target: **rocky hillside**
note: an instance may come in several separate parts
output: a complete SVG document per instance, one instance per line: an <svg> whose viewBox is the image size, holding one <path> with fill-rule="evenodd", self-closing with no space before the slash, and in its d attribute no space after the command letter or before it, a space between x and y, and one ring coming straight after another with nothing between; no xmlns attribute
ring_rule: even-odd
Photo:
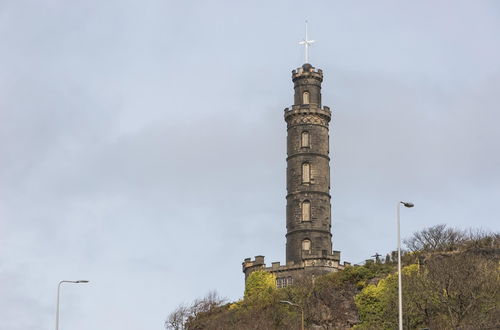
<svg viewBox="0 0 500 330"><path fill-rule="evenodd" d="M187 307L181 306L170 314L165 324L166 329L188 330L207 329L300 329L302 307L304 311L305 329L397 329L397 284L396 261L393 254L377 262L369 262L365 265L349 267L342 271L313 278L306 278L296 281L293 286L277 289L273 275L263 272L253 272L247 281L244 298L240 301L228 303L213 293ZM462 231L439 225L416 233L405 242L408 249L403 256L403 267L404 324L407 329L429 328L434 329L500 329L500 235L475 231ZM298 306L282 302L288 301Z"/></svg>

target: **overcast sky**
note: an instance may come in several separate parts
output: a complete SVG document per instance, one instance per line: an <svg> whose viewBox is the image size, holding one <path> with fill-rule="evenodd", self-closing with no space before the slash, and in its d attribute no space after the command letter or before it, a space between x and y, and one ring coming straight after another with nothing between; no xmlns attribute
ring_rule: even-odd
<svg viewBox="0 0 500 330"><path fill-rule="evenodd" d="M323 102L333 110L331 129L333 244L345 260L355 263L395 248L395 206L398 199L414 201L416 208L402 210L402 236L439 223L462 228L474 227L498 231L500 227L500 3L496 1L253 1L1 0L0 5L0 324L1 330L54 329L57 282L64 279L89 279L89 285L64 285L61 297L61 329L161 330L166 317L179 303L188 303L214 289L232 301L242 296L244 280L240 265L244 258L262 254L268 263L285 260L285 208L286 128L282 110L293 103L292 70L303 64L303 51L296 42L303 38L304 20L309 19L310 37L317 41L311 49L310 62L324 71Z"/></svg>

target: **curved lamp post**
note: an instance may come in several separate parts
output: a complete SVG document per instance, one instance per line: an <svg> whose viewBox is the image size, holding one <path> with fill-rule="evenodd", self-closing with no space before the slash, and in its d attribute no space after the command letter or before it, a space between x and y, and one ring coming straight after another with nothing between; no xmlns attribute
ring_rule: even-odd
<svg viewBox="0 0 500 330"><path fill-rule="evenodd" d="M76 284L85 283L89 283L89 281L87 280L78 280L74 281L66 280L62 280L64 281L60 281L58 285L57 296L56 315L56 330L59 330L59 311L60 291L62 283L78 283Z"/></svg>
<svg viewBox="0 0 500 330"><path fill-rule="evenodd" d="M401 262L401 250L400 227L400 206L401 204L408 208L414 207L414 203L399 201L397 204L397 237L398 243L397 241L398 257L398 314L399 318L398 322L399 326L399 330L403 330L403 320L402 299L402 285Z"/></svg>
<svg viewBox="0 0 500 330"><path fill-rule="evenodd" d="M289 301L281 300L280 303L287 304L292 306L297 307L301 309L301 330L304 330L304 311L303 307L297 304L295 304Z"/></svg>

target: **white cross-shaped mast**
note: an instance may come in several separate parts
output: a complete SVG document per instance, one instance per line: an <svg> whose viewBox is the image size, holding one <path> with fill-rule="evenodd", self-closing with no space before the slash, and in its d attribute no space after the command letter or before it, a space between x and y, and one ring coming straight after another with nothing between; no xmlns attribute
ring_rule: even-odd
<svg viewBox="0 0 500 330"><path fill-rule="evenodd" d="M308 52L309 46L313 44L316 41L312 40L308 40L308 32L307 25L308 23L306 19L305 24L305 39L299 42L300 45L304 45L305 49L305 63L309 63L308 60Z"/></svg>

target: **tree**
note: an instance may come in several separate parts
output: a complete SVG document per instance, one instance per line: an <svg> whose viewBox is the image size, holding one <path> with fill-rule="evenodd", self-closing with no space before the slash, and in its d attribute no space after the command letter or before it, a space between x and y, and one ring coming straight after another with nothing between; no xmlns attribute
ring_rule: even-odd
<svg viewBox="0 0 500 330"><path fill-rule="evenodd" d="M464 231L452 228L448 228L445 224L440 224L415 233L409 239L405 239L404 242L411 252L424 252L447 251L452 251L457 250L460 245L466 240L466 234Z"/></svg>
<svg viewBox="0 0 500 330"><path fill-rule="evenodd" d="M360 317L362 322L355 328L360 329L392 329L397 328L398 324L398 286L397 273L392 273L375 284L370 284L359 293L355 298L356 303ZM437 302L435 294L430 288L427 272L424 268L416 264L412 264L403 268L402 271L403 303L404 317L403 321L406 329L411 329L427 327L436 309L434 307Z"/></svg>
<svg viewBox="0 0 500 330"><path fill-rule="evenodd" d="M262 271L253 271L248 277L246 281L245 290L244 294L245 300L258 299L262 299L269 298L276 289L276 276L268 272Z"/></svg>
<svg viewBox="0 0 500 330"><path fill-rule="evenodd" d="M500 307L498 303L500 299L500 274L498 264L498 255L496 260L474 253L454 254L441 254L433 256L426 261L430 286L430 292L434 293L438 301L437 312L442 316L440 320L436 320L434 326L439 327L462 328L500 328Z"/></svg>
<svg viewBox="0 0 500 330"><path fill-rule="evenodd" d="M185 329L184 325L190 315L190 313L189 308L183 305L179 305L173 312L169 314L165 323L165 328L168 330L183 330Z"/></svg>
<svg viewBox="0 0 500 330"><path fill-rule="evenodd" d="M203 319L204 316L213 312L223 305L225 300L219 297L215 291L211 291L203 298L197 299L188 307L181 305L176 308L172 313L170 313L165 322L165 328L168 330L181 330L196 329L197 327L196 323L199 318Z"/></svg>

